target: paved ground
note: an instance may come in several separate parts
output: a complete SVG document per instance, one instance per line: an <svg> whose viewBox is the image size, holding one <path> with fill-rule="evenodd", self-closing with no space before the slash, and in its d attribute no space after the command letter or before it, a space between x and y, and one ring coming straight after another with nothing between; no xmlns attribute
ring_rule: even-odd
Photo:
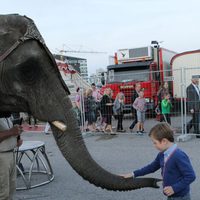
<svg viewBox="0 0 200 200"><path fill-rule="evenodd" d="M56 145L52 134L46 135L39 132L27 132L22 135L24 140L40 140L45 142L46 146L46 150L54 171L55 179L49 184L36 188L28 190L18 191L16 193L15 200L31 199L40 200L100 200L134 200L161 200L166 199L163 195L161 189L142 189L129 192L117 192L109 191L98 188L83 180L69 165L62 156ZM139 136L138 135L129 133L111 136L102 134L103 133L91 134L88 133L83 137L89 150L94 159L101 165L109 171L119 174L120 173L125 173L144 165L153 159L158 152L153 147L147 135ZM192 139L191 141L177 143L190 157L195 170L196 171L197 179L191 186L192 200L199 200L200 170L199 171L200 161L199 157L200 153L200 139ZM147 130L156 122L152 120L146 121L146 128ZM151 176L156 177L160 177L159 171Z"/></svg>

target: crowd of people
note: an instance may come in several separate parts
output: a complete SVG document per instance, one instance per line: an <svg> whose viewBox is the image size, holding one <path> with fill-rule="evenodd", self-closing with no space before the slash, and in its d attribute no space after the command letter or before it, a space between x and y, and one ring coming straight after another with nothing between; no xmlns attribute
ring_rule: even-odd
<svg viewBox="0 0 200 200"><path fill-rule="evenodd" d="M77 120L82 129L83 130L95 132L100 131L113 133L112 127L112 123L113 107L114 103L112 99L112 91L110 88L106 88L103 95L99 93L101 92L97 89L96 85L93 83L90 88L86 89L87 90L80 91L80 88L77 88L77 94L75 98L75 102L73 103L74 109L75 112L77 116ZM84 123L82 122L86 122L86 124Z"/></svg>
<svg viewBox="0 0 200 200"><path fill-rule="evenodd" d="M80 88L77 88L77 94L75 98L75 102L73 104L74 110L77 115L77 119L80 126L86 122L86 126L82 127L82 130L91 131L93 132L100 131L113 133L112 122L113 116L117 121L117 125L116 132L126 132L123 126L124 111L125 105L125 94L121 92L117 94L115 99L113 101L113 91L109 88L105 88L103 96L99 90L93 82L91 88L81 91ZM136 127L136 132L140 135L145 132L144 127L145 117L145 113L147 109L147 105L146 101L144 97L144 88L141 88L141 83L137 82L134 88L131 101L132 101L132 110L133 120L129 127L129 131L133 132L134 127ZM161 112L161 116L160 121L165 121L171 125L170 114L172 105L167 83L164 83L160 88L157 95L159 100L158 103L159 109Z"/></svg>
<svg viewBox="0 0 200 200"><path fill-rule="evenodd" d="M112 102L111 93L110 95L111 90L106 89L104 95L101 95L99 90L97 89L95 84L93 83L90 88L82 90L78 87L76 91L77 93L75 99L73 103L73 108L77 116L77 120L82 129L82 130L95 132L98 131L108 131L112 132L111 120L112 116L112 111L110 114L109 105L110 102L110 107L112 106ZM97 126L97 120L98 122L100 115L101 117L101 123L102 125L99 129ZM103 108L102 104L104 104ZM85 122L87 122L86 126Z"/></svg>
<svg viewBox="0 0 200 200"><path fill-rule="evenodd" d="M74 109L77 114L77 120L83 131L90 131L95 132L100 131L114 133L112 123L113 119L117 120L116 131L119 132L127 132L123 125L124 114L125 104L125 93L119 92L113 100L113 91L109 88L105 88L103 95L96 86L94 82L89 89L84 90L77 87L77 93L74 104ZM142 135L145 131L144 125L147 107L147 104L144 95L144 88L141 87L141 83L137 82L134 87L133 92L131 96L133 121L129 126L129 131L132 133L135 127L137 134ZM199 83L199 77L194 76L191 80L191 84L187 88L187 100L188 110L192 117L192 119L188 122L187 127L187 133L189 133L191 128L194 127L194 133L197 134L197 138L199 138L199 99L199 91L198 87ZM156 115L159 116L159 122L165 122L171 125L171 114L174 108L173 103L173 97L170 90L168 82L163 82L160 87L157 93L157 105L155 111Z"/></svg>
<svg viewBox="0 0 200 200"><path fill-rule="evenodd" d="M83 124L85 124L81 127L83 131L87 131L98 132L96 131L108 132L112 134L114 133L112 123L113 118L117 120L117 124L116 131L119 132L126 132L123 126L124 111L125 105L125 97L124 93L120 92L116 95L115 99L113 101L113 91L109 88L105 88L104 92L102 95L99 90L93 82L90 89L82 90L78 87L76 91L77 93L73 104L74 110L77 116L77 120L80 126ZM147 108L143 90L140 83L136 83L132 98L132 109L134 120L129 127L131 132L137 123L137 134L143 134L144 130L145 112Z"/></svg>

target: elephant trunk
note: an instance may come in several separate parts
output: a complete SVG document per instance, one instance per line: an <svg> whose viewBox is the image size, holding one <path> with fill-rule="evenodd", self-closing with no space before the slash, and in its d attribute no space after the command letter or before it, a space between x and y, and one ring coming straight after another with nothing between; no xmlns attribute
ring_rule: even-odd
<svg viewBox="0 0 200 200"><path fill-rule="evenodd" d="M67 126L67 130L63 132L56 127L51 125L56 142L62 153L65 158L76 172L86 180L98 187L104 188L108 190L123 191L137 189L144 187L152 187L157 188L158 179L150 178L134 178L136 179L130 178L126 179L120 176L111 173L105 170L94 161L87 149L82 136L80 129L76 120L74 111L70 108L67 108L67 112L64 112L65 117L64 117L63 121ZM65 101L70 101L68 97ZM70 102L68 102L68 107L69 107Z"/></svg>

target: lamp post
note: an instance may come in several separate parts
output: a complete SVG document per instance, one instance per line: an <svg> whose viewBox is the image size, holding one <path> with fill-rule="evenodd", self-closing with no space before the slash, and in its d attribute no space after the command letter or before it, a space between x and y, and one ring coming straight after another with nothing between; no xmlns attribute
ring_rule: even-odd
<svg viewBox="0 0 200 200"><path fill-rule="evenodd" d="M160 62L159 55L159 51L160 45L159 47L159 42L154 40L155 41L151 41L151 45L152 43L156 49L157 47L157 60L158 70L160 70Z"/></svg>
<svg viewBox="0 0 200 200"><path fill-rule="evenodd" d="M160 59L159 55L160 47L159 42L154 40L155 41L151 41L151 44L154 45L154 46L157 50L157 64L158 68L157 77L159 81L159 84L161 80L160 79Z"/></svg>

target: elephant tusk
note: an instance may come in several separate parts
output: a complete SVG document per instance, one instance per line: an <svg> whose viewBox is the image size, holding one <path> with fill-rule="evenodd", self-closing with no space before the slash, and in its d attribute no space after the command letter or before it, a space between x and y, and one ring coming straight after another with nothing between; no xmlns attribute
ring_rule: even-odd
<svg viewBox="0 0 200 200"><path fill-rule="evenodd" d="M66 132L67 127L63 122L57 121L53 121L52 124L59 129L64 132L65 130Z"/></svg>

